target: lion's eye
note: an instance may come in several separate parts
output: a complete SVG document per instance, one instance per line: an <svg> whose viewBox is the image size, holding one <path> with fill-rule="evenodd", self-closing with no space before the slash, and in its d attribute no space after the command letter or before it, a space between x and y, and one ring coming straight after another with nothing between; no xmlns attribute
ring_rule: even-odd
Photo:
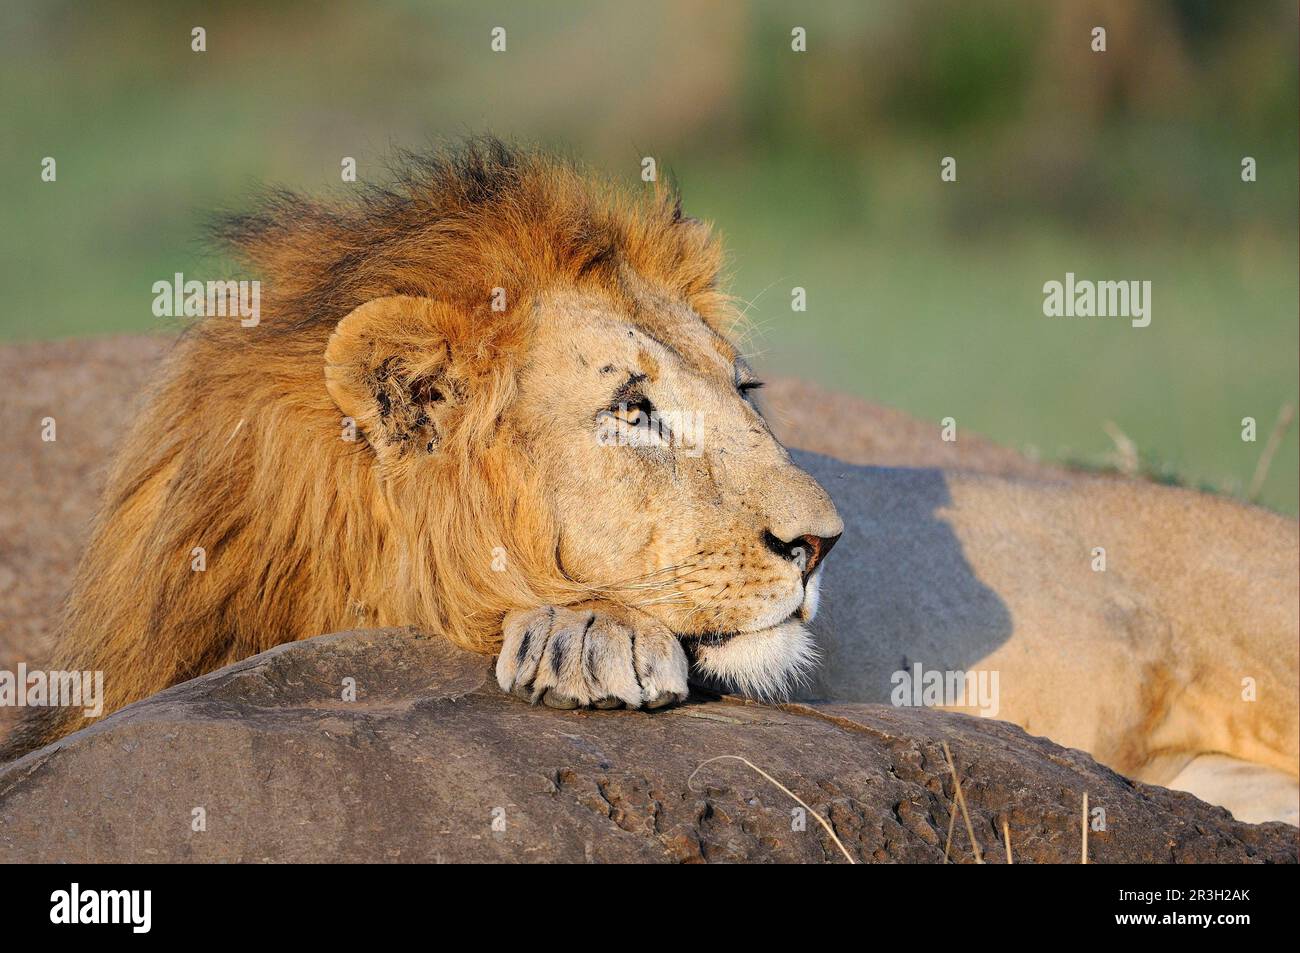
<svg viewBox="0 0 1300 953"><path fill-rule="evenodd" d="M648 399L643 399L633 404L621 404L611 409L612 413L629 426L640 428L648 428L652 426L653 420L654 407Z"/></svg>
<svg viewBox="0 0 1300 953"><path fill-rule="evenodd" d="M748 399L751 392L764 387L764 382L757 380L746 380L741 381L736 384L737 389L743 398Z"/></svg>
<svg viewBox="0 0 1300 953"><path fill-rule="evenodd" d="M665 446L671 442L672 435L663 421L659 418L653 405L647 398L639 397L629 400L623 400L601 412L597 419L597 438L602 445L614 445L644 448Z"/></svg>

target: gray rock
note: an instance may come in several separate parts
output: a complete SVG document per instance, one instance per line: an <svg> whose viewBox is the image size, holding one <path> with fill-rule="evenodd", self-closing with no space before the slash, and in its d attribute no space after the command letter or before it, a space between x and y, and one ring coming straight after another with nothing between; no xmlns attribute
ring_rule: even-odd
<svg viewBox="0 0 1300 953"><path fill-rule="evenodd" d="M0 770L0 861L15 862L714 861L844 862L839 848L811 814L798 830L795 801L738 759L745 757L826 817L852 857L861 861L942 862L955 789L941 746L946 740L957 764L975 835L989 862L1003 862L1002 824L1008 822L1016 862L1078 862L1082 794L1105 811L1106 830L1089 832L1092 862L1295 862L1294 830L1282 824L1248 825L1186 794L1130 782L1083 754L1028 735L1010 724L937 711L858 705L772 707L728 699L701 700L665 712L562 712L523 704L496 689L489 660L403 629L332 634L284 646L162 692ZM970 839L960 818L951 844L954 861L971 862ZM344 679L356 679L357 701L343 701ZM200 808L206 830L193 830Z"/></svg>

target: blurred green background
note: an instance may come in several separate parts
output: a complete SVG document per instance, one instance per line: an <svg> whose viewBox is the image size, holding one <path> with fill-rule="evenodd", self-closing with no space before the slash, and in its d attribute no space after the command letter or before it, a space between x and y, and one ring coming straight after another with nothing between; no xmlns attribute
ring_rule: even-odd
<svg viewBox="0 0 1300 953"><path fill-rule="evenodd" d="M543 142L636 184L642 156L652 155L680 181L689 213L717 222L731 248L735 293L752 303L749 347L767 373L795 373L937 421L945 416L1018 448L1081 465L1106 466L1115 445L1102 427L1111 420L1135 443L1150 474L1242 495L1281 405L1297 399L1300 346L1297 3L1190 0L831 2L649 2L257 4L6 2L0 15L0 102L4 107L0 340L154 330L151 284L178 271L199 279L225 276L201 238L204 219L216 208L236 208L264 181L306 190L338 189L341 157L356 157L360 179L381 178L386 151L479 131ZM1042 285L1071 271L1081 278L1153 281L1153 322L1142 330L1121 319L1048 319L1042 313ZM1260 496L1269 506L1296 513L1300 450L1290 428ZM1239 163L1248 154L1258 161L1258 182L1242 183ZM40 182L41 157L57 158L58 183ZM940 182L940 157L957 158L957 182ZM1259 420L1259 442L1240 440L1242 417ZM191 27L207 29L207 53L190 51ZM808 311L791 311L791 287L807 288ZM1107 28L1107 52L1091 52L1092 27ZM507 28L507 52L489 50L494 26ZM807 29L807 53L791 51L792 27Z"/></svg>

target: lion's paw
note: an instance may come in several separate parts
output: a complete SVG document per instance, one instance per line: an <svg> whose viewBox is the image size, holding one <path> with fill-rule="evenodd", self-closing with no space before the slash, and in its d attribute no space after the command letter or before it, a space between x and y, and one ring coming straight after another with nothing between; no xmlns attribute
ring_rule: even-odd
<svg viewBox="0 0 1300 953"><path fill-rule="evenodd" d="M562 709L582 707L609 708L620 707L656 709L686 699L688 663L681 644L663 625L620 609L582 606L570 608L551 607L509 614L503 626L504 643L495 670L501 688L527 700Z"/></svg>

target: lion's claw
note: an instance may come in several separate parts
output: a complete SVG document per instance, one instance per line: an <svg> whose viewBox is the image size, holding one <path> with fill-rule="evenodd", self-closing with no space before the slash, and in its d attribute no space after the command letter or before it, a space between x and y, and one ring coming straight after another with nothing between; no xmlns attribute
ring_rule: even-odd
<svg viewBox="0 0 1300 953"><path fill-rule="evenodd" d="M504 641L495 671L501 688L527 700L560 709L587 707L606 709L620 707L655 709L686 699L688 662L679 641L659 623L614 607L594 606L566 608L553 607L510 614L503 625Z"/></svg>
<svg viewBox="0 0 1300 953"><path fill-rule="evenodd" d="M578 707L578 703L576 699L563 695L551 689L545 692L541 699L542 703L551 708L561 710L570 710Z"/></svg>

